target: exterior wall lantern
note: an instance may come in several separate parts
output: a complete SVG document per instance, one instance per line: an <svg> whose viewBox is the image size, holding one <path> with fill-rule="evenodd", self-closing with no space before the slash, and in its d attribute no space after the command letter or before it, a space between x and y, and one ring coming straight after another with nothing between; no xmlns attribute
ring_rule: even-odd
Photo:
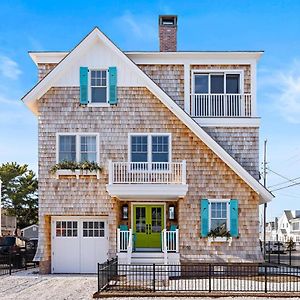
<svg viewBox="0 0 300 300"><path fill-rule="evenodd" d="M122 219L124 220L128 220L128 204L126 204L122 206Z"/></svg>
<svg viewBox="0 0 300 300"><path fill-rule="evenodd" d="M172 203L172 205L169 205L169 209L168 214L169 220L175 220L175 207Z"/></svg>

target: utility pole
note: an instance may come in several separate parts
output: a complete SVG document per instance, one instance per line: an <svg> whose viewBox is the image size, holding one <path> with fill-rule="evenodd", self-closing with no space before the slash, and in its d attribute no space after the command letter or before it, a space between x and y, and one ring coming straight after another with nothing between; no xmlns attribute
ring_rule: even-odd
<svg viewBox="0 0 300 300"><path fill-rule="evenodd" d="M267 139L265 139L264 142L264 149L263 166L263 184L266 189L267 183ZM263 251L264 257L265 259L266 249L266 219L267 203L264 203L264 220L263 224L264 228L263 229Z"/></svg>

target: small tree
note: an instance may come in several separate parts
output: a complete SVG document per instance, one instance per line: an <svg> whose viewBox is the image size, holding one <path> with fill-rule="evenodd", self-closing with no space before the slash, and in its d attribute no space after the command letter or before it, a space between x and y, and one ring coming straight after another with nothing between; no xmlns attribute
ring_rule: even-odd
<svg viewBox="0 0 300 300"><path fill-rule="evenodd" d="M28 169L28 165L20 165L15 162L0 164L0 177L2 181L2 206L7 214L13 216L17 216L17 227L22 228L32 224L37 223L38 219L38 195L37 197L38 183L35 173L31 170Z"/></svg>

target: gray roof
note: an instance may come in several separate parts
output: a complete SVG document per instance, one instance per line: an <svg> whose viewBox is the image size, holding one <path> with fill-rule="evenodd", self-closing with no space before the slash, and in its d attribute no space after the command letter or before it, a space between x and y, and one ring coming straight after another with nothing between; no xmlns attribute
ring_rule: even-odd
<svg viewBox="0 0 300 300"><path fill-rule="evenodd" d="M288 220L289 221L294 218L293 214L291 210L284 210L284 212Z"/></svg>

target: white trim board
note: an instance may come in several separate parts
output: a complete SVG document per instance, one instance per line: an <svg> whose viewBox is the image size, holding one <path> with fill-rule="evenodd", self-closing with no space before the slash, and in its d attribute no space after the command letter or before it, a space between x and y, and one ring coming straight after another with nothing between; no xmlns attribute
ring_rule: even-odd
<svg viewBox="0 0 300 300"><path fill-rule="evenodd" d="M74 58L86 50L88 46L96 39L98 39L104 44L118 57L123 60L127 67L139 77L141 81L149 90L155 96L204 143L221 159L244 181L260 196L260 203L270 202L274 196L248 172L228 153L210 136L182 109L148 76L123 52L96 27L50 72L29 91L21 100L36 114L38 113L37 108L37 102L51 87L54 83L56 78L62 74L65 69L71 65Z"/></svg>

